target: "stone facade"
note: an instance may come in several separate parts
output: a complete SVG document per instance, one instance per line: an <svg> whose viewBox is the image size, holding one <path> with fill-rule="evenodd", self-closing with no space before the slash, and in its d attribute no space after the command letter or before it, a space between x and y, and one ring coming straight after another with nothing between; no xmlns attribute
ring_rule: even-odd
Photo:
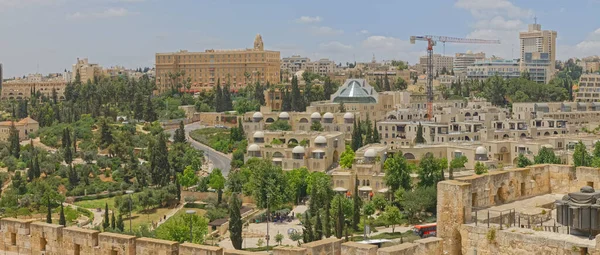
<svg viewBox="0 0 600 255"><path fill-rule="evenodd" d="M519 229L497 230L495 236L495 240L490 240L488 233L492 228L482 225L478 226L471 224L471 212L483 207L486 208L520 200L548 194L562 194L579 190L583 186L589 185L597 187L600 177L599 173L600 169L587 167L575 167L567 165L547 165L536 165L504 171L493 171L488 174L463 177L438 183L437 212L437 234L443 241L444 254L585 254L578 251L586 251L590 254L600 254L600 246L596 246L596 242L565 234Z"/></svg>
<svg viewBox="0 0 600 255"><path fill-rule="evenodd" d="M224 249L219 247L185 243L181 244L177 242L150 238L139 238L132 236L107 232L103 232L75 227L67 227L28 220L9 218L2 218L0 222L0 254L7 255L27 254L38 255L60 255L64 254L71 255L256 255L265 253L230 249ZM300 247L276 247L273 251L273 255L339 255L343 254L362 255L376 255L378 251L377 246L348 242L342 245L342 239L331 238L305 244ZM417 255L426 254L440 254L441 238L427 238L415 242L411 247L417 247ZM405 254L402 249L395 249L391 252L386 252L385 255Z"/></svg>

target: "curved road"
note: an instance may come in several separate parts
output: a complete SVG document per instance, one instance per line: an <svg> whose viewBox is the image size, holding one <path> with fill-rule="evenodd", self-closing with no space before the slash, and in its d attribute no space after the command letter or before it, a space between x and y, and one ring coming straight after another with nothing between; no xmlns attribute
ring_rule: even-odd
<svg viewBox="0 0 600 255"><path fill-rule="evenodd" d="M198 150L202 150L207 158L213 163L213 167L221 169L224 176L227 176L230 170L231 158L224 154L213 149L208 146L194 140L189 136L189 133L194 130L204 128L205 126L200 124L199 122L195 122L184 126L185 129L186 137L188 141L192 146ZM175 130L174 129L167 130L172 136Z"/></svg>

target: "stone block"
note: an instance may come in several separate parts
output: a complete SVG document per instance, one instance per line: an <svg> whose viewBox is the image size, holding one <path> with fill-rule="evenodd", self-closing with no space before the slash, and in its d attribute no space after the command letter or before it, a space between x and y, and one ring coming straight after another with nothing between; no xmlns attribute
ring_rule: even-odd
<svg viewBox="0 0 600 255"><path fill-rule="evenodd" d="M325 239L313 242L303 244L300 246L307 249L306 255L341 255L341 246L342 240L333 237L331 238Z"/></svg>
<svg viewBox="0 0 600 255"><path fill-rule="evenodd" d="M136 255L136 237L134 236L120 234L107 232L103 232L98 235L98 244L100 248L100 252L99 255L111 255L115 254L124 255Z"/></svg>
<svg viewBox="0 0 600 255"><path fill-rule="evenodd" d="M341 249L341 253L345 255L376 255L378 247L376 245L364 244L353 242L345 242L347 243L343 243Z"/></svg>
<svg viewBox="0 0 600 255"><path fill-rule="evenodd" d="M224 253L224 249L220 247L201 245L188 243L184 243L184 244L179 245L179 255L223 255Z"/></svg>
<svg viewBox="0 0 600 255"><path fill-rule="evenodd" d="M273 250L273 255L302 255L306 254L307 249L306 248L298 247L275 247Z"/></svg>
<svg viewBox="0 0 600 255"><path fill-rule="evenodd" d="M179 251L179 243L174 241L170 241L150 238L138 238L135 242L136 251L136 255L178 255Z"/></svg>
<svg viewBox="0 0 600 255"><path fill-rule="evenodd" d="M65 253L62 249L62 240L63 226L54 224L50 224L41 222L34 222L30 224L30 236L32 250L32 254L59 255Z"/></svg>
<svg viewBox="0 0 600 255"><path fill-rule="evenodd" d="M62 232L63 237L62 242L62 248L65 254L96 254L96 250L98 249L98 239L99 231L86 229L75 227L65 227Z"/></svg>
<svg viewBox="0 0 600 255"><path fill-rule="evenodd" d="M405 243L397 245L378 249L377 254L378 255L414 255L417 249L418 245L413 243Z"/></svg>

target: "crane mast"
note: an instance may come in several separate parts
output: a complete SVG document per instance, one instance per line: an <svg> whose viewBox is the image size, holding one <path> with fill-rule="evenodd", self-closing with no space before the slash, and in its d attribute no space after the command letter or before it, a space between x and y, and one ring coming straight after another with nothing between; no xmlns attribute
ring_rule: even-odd
<svg viewBox="0 0 600 255"><path fill-rule="evenodd" d="M424 35L426 36L410 36L410 43L414 44L418 41L425 41L428 43L427 50L427 66L426 70L427 74L427 116L428 120L431 120L433 113L433 102L434 98L433 91L433 65L434 67L433 58L433 49L437 42L441 42L445 44L446 42L453 43L460 43L483 44L500 44L499 40L472 39L451 37L444 36Z"/></svg>

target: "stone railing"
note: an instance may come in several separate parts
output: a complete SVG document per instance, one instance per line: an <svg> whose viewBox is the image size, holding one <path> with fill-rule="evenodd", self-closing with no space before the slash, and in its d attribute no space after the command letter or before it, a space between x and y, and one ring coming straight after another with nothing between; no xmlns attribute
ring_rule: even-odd
<svg viewBox="0 0 600 255"><path fill-rule="evenodd" d="M32 254L61 255L65 254L110 255L116 254L121 255L256 255L265 253L226 249L219 247L185 243L181 244L177 242L150 238L138 238L133 236L72 227L67 227L28 220L9 218L2 218L0 222L0 254ZM342 243L342 239L330 238L300 245L302 247L277 247L273 249L273 255L339 255L343 254L362 255L389 255L412 254L419 255L442 254L442 240L438 238L429 238L390 247L379 249L374 245L362 244L351 242Z"/></svg>

